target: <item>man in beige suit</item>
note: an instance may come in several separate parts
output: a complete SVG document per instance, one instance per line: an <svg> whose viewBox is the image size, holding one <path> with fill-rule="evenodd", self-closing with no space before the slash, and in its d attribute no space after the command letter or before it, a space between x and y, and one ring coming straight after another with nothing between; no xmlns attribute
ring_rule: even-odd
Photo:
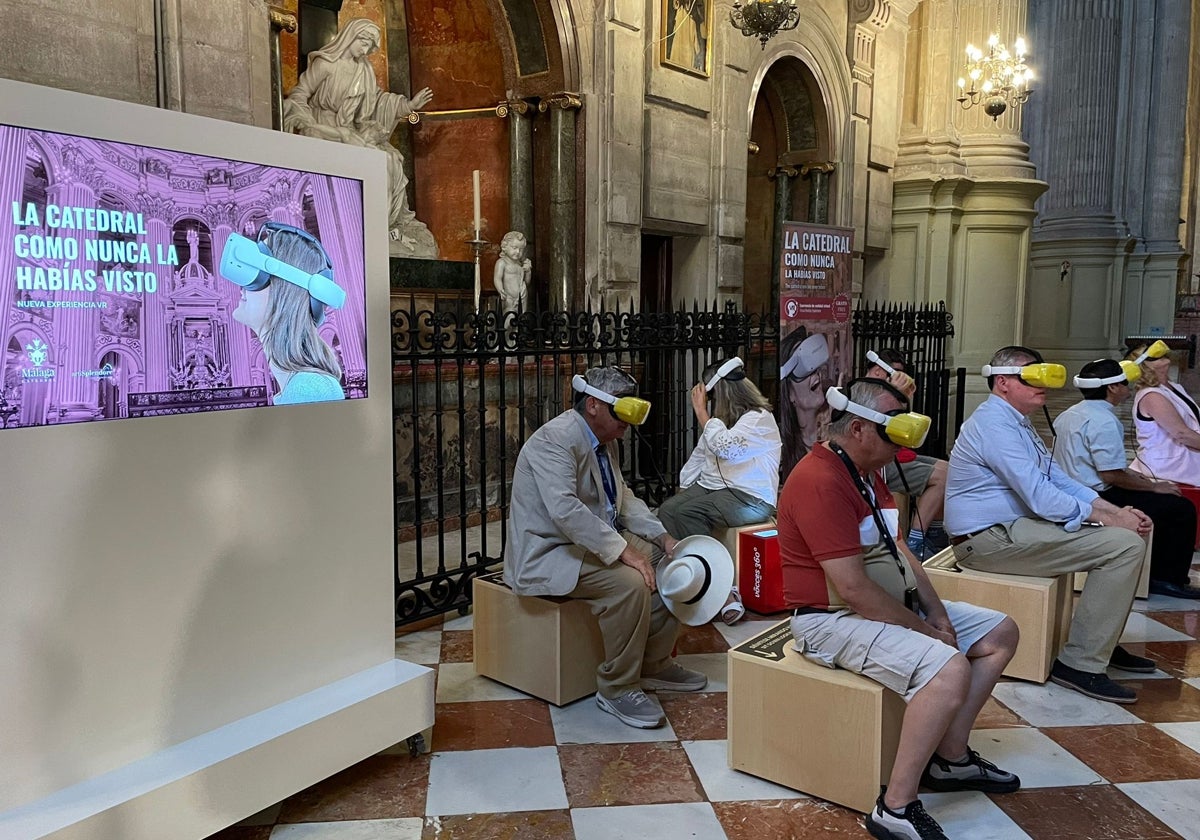
<svg viewBox="0 0 1200 840"><path fill-rule="evenodd" d="M606 659L597 669L597 705L630 726L654 729L665 721L661 705L643 690L699 691L706 686L707 677L670 661L679 626L656 593L655 568L659 559L672 553L676 541L622 479L616 442L632 423L642 423L650 405L634 397L637 381L617 367L593 368L573 379L574 407L541 426L522 447L514 469L503 579L518 594L574 597L588 602L601 627Z"/></svg>

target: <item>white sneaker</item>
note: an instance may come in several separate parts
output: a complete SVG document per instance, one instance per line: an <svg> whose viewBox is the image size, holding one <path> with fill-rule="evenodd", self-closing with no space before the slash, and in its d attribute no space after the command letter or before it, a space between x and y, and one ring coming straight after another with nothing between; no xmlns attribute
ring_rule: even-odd
<svg viewBox="0 0 1200 840"><path fill-rule="evenodd" d="M603 710L613 715L629 726L647 729L660 727L665 723L665 716L661 705L642 691L636 689L610 699L599 693L596 694L597 705Z"/></svg>
<svg viewBox="0 0 1200 840"><path fill-rule="evenodd" d="M884 805L882 792L873 809L865 818L865 826L870 834L878 840L948 840L940 826L924 809L919 799L907 804L902 813L893 812Z"/></svg>

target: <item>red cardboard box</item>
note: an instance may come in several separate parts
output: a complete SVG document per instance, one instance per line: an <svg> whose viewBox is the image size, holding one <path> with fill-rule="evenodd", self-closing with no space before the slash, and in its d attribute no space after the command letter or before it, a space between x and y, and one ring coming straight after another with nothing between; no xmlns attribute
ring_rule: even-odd
<svg viewBox="0 0 1200 840"><path fill-rule="evenodd" d="M1200 488L1192 485L1180 483L1179 485L1182 496L1190 500L1196 509L1198 514L1196 539L1194 545L1195 549L1200 550Z"/></svg>
<svg viewBox="0 0 1200 840"><path fill-rule="evenodd" d="M776 613L786 608L783 591L777 529L772 526L758 530L745 531L739 534L738 559L738 586L743 602L748 609L761 614Z"/></svg>

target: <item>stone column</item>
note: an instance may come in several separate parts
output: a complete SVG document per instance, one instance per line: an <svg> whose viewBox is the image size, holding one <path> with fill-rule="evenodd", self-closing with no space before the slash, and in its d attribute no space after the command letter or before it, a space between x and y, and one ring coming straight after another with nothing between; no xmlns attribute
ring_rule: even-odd
<svg viewBox="0 0 1200 840"><path fill-rule="evenodd" d="M783 227L791 214L792 188L792 179L799 175L800 171L794 167L786 166L779 166L767 174L774 182L775 188L774 217L773 221L772 250L771 301L777 301L780 294L780 277Z"/></svg>
<svg viewBox="0 0 1200 840"><path fill-rule="evenodd" d="M575 304L577 254L576 191L576 125L575 112L583 106L578 94L562 92L543 99L538 106L541 112L550 111L551 154L550 177L551 211L551 236L549 281L550 287L549 306L552 311L571 310Z"/></svg>
<svg viewBox="0 0 1200 840"><path fill-rule="evenodd" d="M174 268L169 266L155 266L158 277L158 290L155 294L142 296L143 340L144 391L161 392L171 390L168 367L173 360L170 354L167 303L171 298L175 283ZM172 242L172 225L175 209L174 201L146 193L140 193L136 198L138 212L144 213L147 229L146 242L154 254L160 246L165 252ZM218 256L214 248L214 257Z"/></svg>
<svg viewBox="0 0 1200 840"><path fill-rule="evenodd" d="M534 198L533 189L533 173L534 169L531 109L528 103L520 99L507 102L508 112L510 147L510 182L509 186L510 228L524 234L527 241L527 254L532 255L534 251L535 230L533 211Z"/></svg>
<svg viewBox="0 0 1200 840"><path fill-rule="evenodd" d="M801 169L801 175L809 178L811 185L809 195L808 219L811 223L820 224L829 224L829 188L831 176L835 170L835 164L831 162L805 164Z"/></svg>

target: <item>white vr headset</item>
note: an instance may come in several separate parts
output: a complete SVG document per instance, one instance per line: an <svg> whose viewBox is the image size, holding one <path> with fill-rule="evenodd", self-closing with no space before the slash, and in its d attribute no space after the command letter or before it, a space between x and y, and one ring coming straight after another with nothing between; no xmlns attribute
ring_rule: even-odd
<svg viewBox="0 0 1200 840"><path fill-rule="evenodd" d="M728 376L735 371L744 367L744 363L740 357L735 356L723 363L705 385L705 392L711 392L719 380Z"/></svg>
<svg viewBox="0 0 1200 840"><path fill-rule="evenodd" d="M881 359L875 351L869 350L866 354L867 360L873 364L879 366L890 377L895 375L897 371L887 363Z"/></svg>
<svg viewBox="0 0 1200 840"><path fill-rule="evenodd" d="M270 222L260 228L258 242L236 233L230 234L223 249L219 271L222 277L249 291L261 291L276 277L306 290L312 299L312 313L315 321L320 322L325 307L339 308L345 304L346 292L333 280L333 270L327 254L317 239L307 232L291 226ZM318 273L310 273L280 260L273 255L267 240L270 233L281 231L291 233L315 245L325 259L326 267Z"/></svg>
<svg viewBox="0 0 1200 840"><path fill-rule="evenodd" d="M1112 384L1132 384L1140 378L1141 370L1137 363L1122 359L1119 363L1122 369L1122 373L1100 378L1084 378L1078 375L1073 378L1073 384L1080 389L1088 389L1102 387Z"/></svg>
<svg viewBox="0 0 1200 840"><path fill-rule="evenodd" d="M652 405L646 400L633 396L615 396L590 385L582 375L575 374L572 379L572 387L574 391L588 395L609 405L614 417L621 421L631 425L640 425L645 422Z"/></svg>

